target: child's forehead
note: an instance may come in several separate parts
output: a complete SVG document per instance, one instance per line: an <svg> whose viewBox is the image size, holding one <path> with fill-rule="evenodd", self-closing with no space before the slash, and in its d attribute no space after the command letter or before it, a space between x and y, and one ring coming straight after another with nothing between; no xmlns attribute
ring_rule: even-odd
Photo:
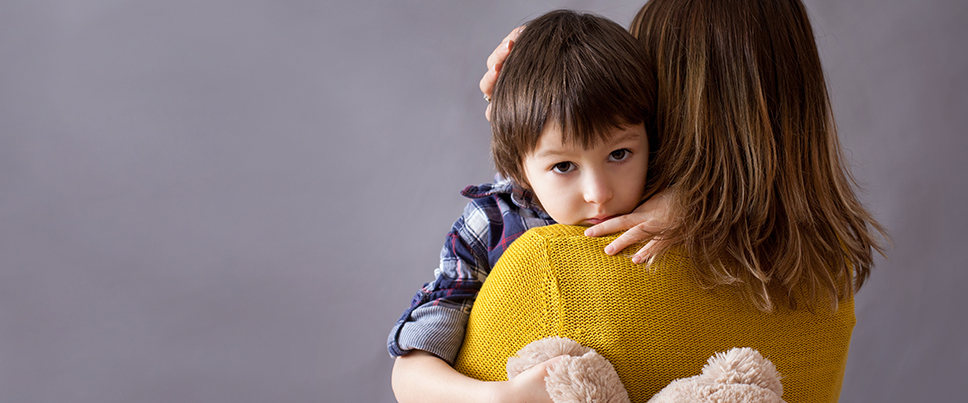
<svg viewBox="0 0 968 403"><path fill-rule="evenodd" d="M605 145L642 141L646 140L644 125L640 123L635 125L625 125L606 129L600 133L581 135L574 133L565 133L558 124L550 124L546 126L540 135L532 153L537 154L553 154L566 152L578 152L587 151Z"/></svg>
<svg viewBox="0 0 968 403"><path fill-rule="evenodd" d="M605 128L596 132L588 133L581 133L574 130L562 130L558 124L550 124L545 127L538 139L539 143L544 142L568 147L585 148L591 148L599 145L603 143L614 143L626 141L637 140L645 137L644 125L640 123L631 125L627 124L623 125Z"/></svg>

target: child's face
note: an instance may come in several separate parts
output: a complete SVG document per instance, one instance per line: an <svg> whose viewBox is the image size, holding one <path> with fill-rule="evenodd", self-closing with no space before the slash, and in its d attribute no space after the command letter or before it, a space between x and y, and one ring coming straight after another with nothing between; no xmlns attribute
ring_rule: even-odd
<svg viewBox="0 0 968 403"><path fill-rule="evenodd" d="M534 150L526 156L523 162L524 172L532 190L546 212L558 223L573 225L594 225L612 217L629 213L635 209L642 200L646 179L648 160L648 140L642 124L612 129L609 139L586 149L574 144L563 144L561 131L558 125L549 123L542 133Z"/></svg>

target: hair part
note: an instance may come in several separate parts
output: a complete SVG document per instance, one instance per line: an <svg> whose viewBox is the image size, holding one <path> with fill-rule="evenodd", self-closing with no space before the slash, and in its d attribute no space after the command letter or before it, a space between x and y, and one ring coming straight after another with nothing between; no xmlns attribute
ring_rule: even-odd
<svg viewBox="0 0 968 403"><path fill-rule="evenodd" d="M528 186L522 167L524 157L533 151L546 125L555 123L562 131L564 141L588 147L606 139L613 128L644 123L650 144L659 141L654 127L655 101L655 74L643 65L644 55L632 36L616 23L602 17L565 10L556 10L543 15L529 22L504 63L491 99L492 155L497 171L523 185Z"/></svg>
<svg viewBox="0 0 968 403"><path fill-rule="evenodd" d="M803 299L811 309L825 299L836 309L838 301L852 296L866 281L873 265L873 250L883 253L884 231L853 193L856 185L843 161L817 47L805 7L799 0L744 0L722 1L698 0L650 0L637 15L630 27L657 73L658 93L657 127L663 134L662 152L655 157L664 170L652 176L651 191L671 187L675 199L672 213L679 220L658 235L683 247L695 263L697 281L707 286L733 284L761 310L771 311L776 300L784 300L793 308Z"/></svg>

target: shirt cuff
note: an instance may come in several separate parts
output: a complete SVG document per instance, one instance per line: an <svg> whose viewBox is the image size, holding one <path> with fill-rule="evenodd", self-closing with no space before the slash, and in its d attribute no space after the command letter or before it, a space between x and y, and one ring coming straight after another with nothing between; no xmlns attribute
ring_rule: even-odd
<svg viewBox="0 0 968 403"><path fill-rule="evenodd" d="M437 305L421 307L412 311L410 315L410 320L397 324L391 333L388 344L391 355L396 356L404 355L412 350L421 350L429 352L439 357L452 366L455 360L462 344L469 315L458 309L449 308Z"/></svg>

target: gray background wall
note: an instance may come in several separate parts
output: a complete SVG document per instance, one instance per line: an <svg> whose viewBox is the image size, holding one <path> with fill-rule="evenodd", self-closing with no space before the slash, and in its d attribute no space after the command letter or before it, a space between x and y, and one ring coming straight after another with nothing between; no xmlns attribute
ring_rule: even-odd
<svg viewBox="0 0 968 403"><path fill-rule="evenodd" d="M457 190L489 179L488 130L477 85L488 53L511 28L552 8L568 7L597 12L627 25L642 1L391 1L116 0L6 0L0 3L0 402L392 402L385 341L387 331L417 287L431 276L444 233L465 204ZM968 3L958 0L809 0L843 141L865 202L890 230L896 243L857 298L857 322L842 397L843 402L957 401L968 395L968 324L966 191L968 187L968 98Z"/></svg>

